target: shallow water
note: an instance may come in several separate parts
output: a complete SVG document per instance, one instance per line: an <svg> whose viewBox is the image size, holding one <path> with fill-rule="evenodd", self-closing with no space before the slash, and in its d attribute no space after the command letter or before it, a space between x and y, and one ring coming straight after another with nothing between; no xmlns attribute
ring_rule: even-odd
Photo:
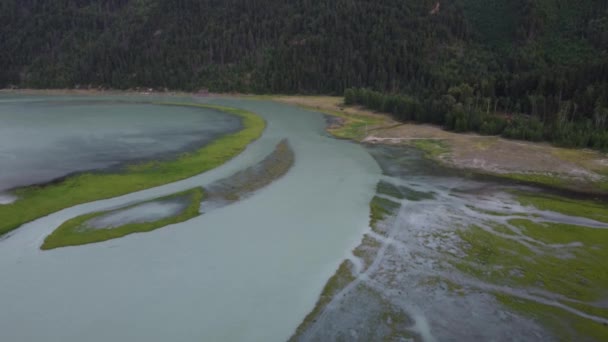
<svg viewBox="0 0 608 342"><path fill-rule="evenodd" d="M100 101L93 98L77 99L54 97L26 98L19 101L0 95L0 192L14 187L47 182L74 172L115 167L125 162L164 158L175 155L177 151L190 150L201 146L220 135L240 130L241 123L237 117L223 114L207 109L157 105L138 103L132 99L128 101Z"/></svg>
<svg viewBox="0 0 608 342"><path fill-rule="evenodd" d="M289 106L266 102L224 99L197 99L251 110L263 116L269 122L265 133L240 155L217 169L185 180L112 199L75 206L26 224L0 243L0 303L0 330L7 341L101 341L116 340L159 341L282 341L290 336L303 318L313 307L324 284L352 248L358 244L361 234L368 227L368 205L381 172L373 159L362 146L326 137L322 115ZM66 220L88 212L111 209L138 201L156 198L199 186L205 186L258 163L284 138L288 138L296 156L296 163L285 176L246 199L185 222L144 234L137 234L97 244L40 251L39 247L46 236Z"/></svg>
<svg viewBox="0 0 608 342"><path fill-rule="evenodd" d="M157 221L168 217L175 216L179 214L188 207L189 203L188 198L173 198L171 199L148 202L120 210L113 211L94 218L87 221L83 224L86 228L95 229L109 229L132 223L144 223Z"/></svg>
<svg viewBox="0 0 608 342"><path fill-rule="evenodd" d="M0 205L13 203L17 198L16 197L16 196L6 193L0 193Z"/></svg>
<svg viewBox="0 0 608 342"><path fill-rule="evenodd" d="M378 340L397 335L424 341L551 341L561 338L531 318L512 311L497 301L495 293L556 307L578 316L604 324L608 323L607 319L579 311L571 304L577 301L540 288L512 287L483 281L460 271L453 266L465 257L457 231L475 224L499 237L517 241L531 250L569 257L568 253L574 253L581 243L549 244L530 238L508 222L513 218L522 218L535 222L561 222L608 230L608 224L584 218L574 217L524 206L515 201L507 191L514 189L535 189L476 180L446 169L421 158L421 152L405 148L372 146L368 149L384 170L383 181L434 196L412 200L379 195L399 203L396 213L378 224L376 230L367 232L369 242L358 248L364 253L354 254L348 258L354 280L336 294L315 321L297 337L297 341L314 341L337 340L363 341ZM502 233L491 228L497 222L512 230L511 234ZM574 323L565 319L563 324L567 326ZM511 273L505 278L521 276ZM524 268L520 272L530 272Z"/></svg>
<svg viewBox="0 0 608 342"><path fill-rule="evenodd" d="M460 177L450 177L450 172L424 159L419 151L374 146L370 150L384 170L383 180L422 192L435 194L432 198L418 200L394 199L401 204L396 216L378 224L382 234L367 232L379 245L368 262L350 256L361 265L355 268L356 280L335 296L333 300L320 318L298 339L304 341L329 340L344 338L355 341L375 340L390 336L397 329L386 322L387 315L404 314L406 323L399 327L401 333L414 339L426 341L485 341L530 340L548 338L543 328L530 320L510 313L499 305L489 293L479 291L464 295L450 292L438 279L453 280L446 261L446 256L458 258L455 230L476 220L467 212L462 212L467 204L476 203L482 190L487 190L491 185ZM377 328L370 329L370 320L386 330L378 334ZM356 316L342 314L358 307ZM463 190L474 194L461 198Z"/></svg>
<svg viewBox="0 0 608 342"><path fill-rule="evenodd" d="M487 283L457 271L452 264L464 257L456 230L474 223L491 231L490 222L501 222L514 232L510 235L493 230L497 236L513 239L534 248L566 253L577 245L553 245L530 239L508 223L508 219L524 217L535 222L567 222L607 230L605 223L520 206L506 190L522 187L468 178L466 174L444 169L423 158L420 151L385 147L367 147L326 137L322 115L293 107L269 102L232 99L181 99L185 101L203 101L255 111L267 119L268 126L263 136L237 157L218 168L192 178L115 198L75 206L28 223L0 242L0 332L6 341L106 341L110 340L181 341L285 341L314 307L323 287L344 259L351 263L355 281L337 294L313 325L299 337L303 340L329 340L368 341L400 336L427 341L471 341L554 340L554 336L536 321L503 307L492 294L499 293L555 306L572 304L554 293ZM287 137L295 153L295 163L285 176L241 201L209 211L196 218L154 231L89 245L42 251L38 249L45 237L66 220L87 213L118 208L201 186L205 187L259 164ZM369 204L380 180L403 188L409 195L399 201L397 214L380 223L376 232L369 229ZM355 256L351 251L360 244L363 233L377 241L372 258ZM124 98L91 98L115 103Z"/></svg>

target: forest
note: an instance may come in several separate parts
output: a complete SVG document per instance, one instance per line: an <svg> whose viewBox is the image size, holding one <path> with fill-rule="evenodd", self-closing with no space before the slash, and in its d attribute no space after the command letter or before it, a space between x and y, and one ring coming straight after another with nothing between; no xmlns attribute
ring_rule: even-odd
<svg viewBox="0 0 608 342"><path fill-rule="evenodd" d="M608 149L608 99L608 0L417 0L413 1L391 0L224 0L1 0L0 8L0 87L133 89L139 87L194 91L202 89L218 92L327 94L346 95L345 101L392 113L397 119L437 123L456 131L473 131L531 140L548 140L560 145Z"/></svg>

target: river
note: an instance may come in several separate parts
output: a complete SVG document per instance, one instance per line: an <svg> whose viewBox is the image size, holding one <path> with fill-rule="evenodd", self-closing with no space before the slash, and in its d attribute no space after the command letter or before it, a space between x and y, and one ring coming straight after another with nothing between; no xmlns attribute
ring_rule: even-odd
<svg viewBox="0 0 608 342"><path fill-rule="evenodd" d="M561 198L532 187L488 179L442 167L424 158L420 151L405 147L365 146L327 136L322 114L274 102L232 98L169 98L173 102L200 102L245 109L261 115L267 122L266 132L242 153L220 167L188 179L123 196L79 205L27 223L0 241L0 330L3 341L28 341L284 341L293 336L302 341L368 341L395 338L429 341L581 340L581 336L597 341L608 335L605 294L606 272L596 261L605 258L608 227L605 203ZM293 149L296 161L285 176L240 201L205 212L202 216L156 230L94 244L43 251L39 249L45 237L67 220L83 214L124 206L211 184L262 162L284 138ZM64 102L98 101L89 110L125 112L126 102L153 102L163 98L118 97L60 98ZM335 292L312 319L306 320L329 278ZM386 215L370 225L370 201L388 209ZM121 128L137 118L115 114L106 129ZM202 122L201 132L217 124L226 129L219 118ZM525 203L539 195L543 210ZM49 101L45 99L15 97L13 101ZM154 140L156 126L142 130Z"/></svg>
<svg viewBox="0 0 608 342"><path fill-rule="evenodd" d="M159 341L216 341L220 340L279 341L287 339L314 305L322 287L351 249L355 247L368 226L368 205L381 170L363 147L349 142L332 139L325 134L323 115L293 107L269 102L228 99L197 99L205 102L243 108L260 114L268 123L265 133L241 154L219 168L185 180L116 198L75 206L26 224L0 243L0 330L5 341L97 341L120 340ZM67 219L89 212L111 208L140 200L150 199L213 182L261 161L282 138L288 138L297 158L295 164L286 176L247 199L188 221L145 234L135 234L119 239L83 246L41 251L39 247L45 237ZM112 104L102 106L108 112ZM118 118L114 124L123 127Z"/></svg>

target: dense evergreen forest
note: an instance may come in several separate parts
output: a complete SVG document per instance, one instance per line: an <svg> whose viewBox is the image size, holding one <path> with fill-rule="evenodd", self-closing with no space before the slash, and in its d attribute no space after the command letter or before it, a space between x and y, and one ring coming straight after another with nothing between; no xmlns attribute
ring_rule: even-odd
<svg viewBox="0 0 608 342"><path fill-rule="evenodd" d="M314 0L0 0L0 87L18 86L39 88L102 87L123 89L139 87L265 93L305 93L342 94L347 88L347 100L390 112L400 119L439 123L458 131L476 131L534 140L547 139L567 145L608 149L608 4L607 0Z"/></svg>

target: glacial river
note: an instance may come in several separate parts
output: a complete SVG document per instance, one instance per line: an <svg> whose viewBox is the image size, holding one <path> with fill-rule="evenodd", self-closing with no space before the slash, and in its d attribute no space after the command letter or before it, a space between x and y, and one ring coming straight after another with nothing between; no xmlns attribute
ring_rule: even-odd
<svg viewBox="0 0 608 342"><path fill-rule="evenodd" d="M68 208L26 224L0 240L0 340L15 342L38 341L286 341L304 321L296 337L304 341L372 341L393 338L434 341L580 340L579 335L607 336L608 317L601 315L608 305L602 298L602 267L596 273L584 270L593 270L606 247L607 219L600 216L583 218L522 205L514 190L535 194L541 190L505 182L488 181L441 167L423 157L421 151L402 147L365 146L328 137L322 114L272 102L229 98L170 98L174 102L204 102L249 110L262 116L268 124L263 135L238 156L216 169L181 181L111 199L92 202ZM45 122L41 105L48 97L2 97L14 109L4 129L26 119L31 125L20 128L25 132L41 131L41 136L23 145L33 147L24 153L20 144L6 137L0 137L2 151L19 159L13 165L8 158L0 167L7 170L24 168L22 159L33 165L45 158L38 171L48 176L47 170L78 171L77 159L56 152L63 138L82 139L95 131L100 139L90 145L68 144L74 156L83 156L83 163L95 162L96 151L115 148L115 159L122 163L137 155L144 157L166 156L211 139L198 140L192 137L214 137L238 128L232 117L207 110L176 110L168 119L161 108L145 103L168 99L133 97L56 97L53 123ZM42 251L38 249L47 235L67 220L86 213L117 208L210 184L257 165L285 138L292 147L296 161L286 175L248 197L185 222L100 243ZM335 291L314 319L306 320L330 277ZM370 226L370 200L391 212ZM138 139L122 141L118 148L106 134L130 135L136 126ZM103 129L94 130L79 116L82 111ZM557 335L542 323L551 322L566 335ZM586 201L602 214L606 204ZM333 278L340 264L346 267ZM551 229L559 229L556 240ZM578 292L565 291L573 286Z"/></svg>
<svg viewBox="0 0 608 342"><path fill-rule="evenodd" d="M362 234L368 227L369 204L381 172L373 158L360 145L330 138L324 132L324 119L320 114L277 103L229 99L195 99L222 105L243 108L259 114L268 122L266 132L241 154L221 167L185 180L111 199L93 202L66 209L26 224L0 242L0 333L2 340L15 342L43 340L48 341L281 341L287 339L314 305L322 288L341 262L360 241ZM157 197L211 183L257 163L273 150L277 143L287 137L296 155L296 163L287 175L249 198L182 223L144 234L135 234L101 243L42 252L39 247L46 236L66 220L88 212L113 208L133 202ZM116 104L116 98L79 98L75 99L63 98L61 102L76 101L75 106L85 107L89 118L97 111L114 118L105 122L105 129L123 130L138 121L132 115L122 118L129 104ZM54 131L76 119L79 112L71 107L72 116L64 114L52 122ZM45 118L41 117L26 130L47 130ZM153 140L156 126L149 124L139 132ZM20 144L3 145L4 153L14 153ZM82 106L83 100L96 100L101 102L91 107ZM28 96L26 106L33 106L32 101L46 100ZM140 108L139 115L145 120L146 111ZM185 114L193 123L197 122L189 113ZM21 98L3 99L17 101Z"/></svg>

